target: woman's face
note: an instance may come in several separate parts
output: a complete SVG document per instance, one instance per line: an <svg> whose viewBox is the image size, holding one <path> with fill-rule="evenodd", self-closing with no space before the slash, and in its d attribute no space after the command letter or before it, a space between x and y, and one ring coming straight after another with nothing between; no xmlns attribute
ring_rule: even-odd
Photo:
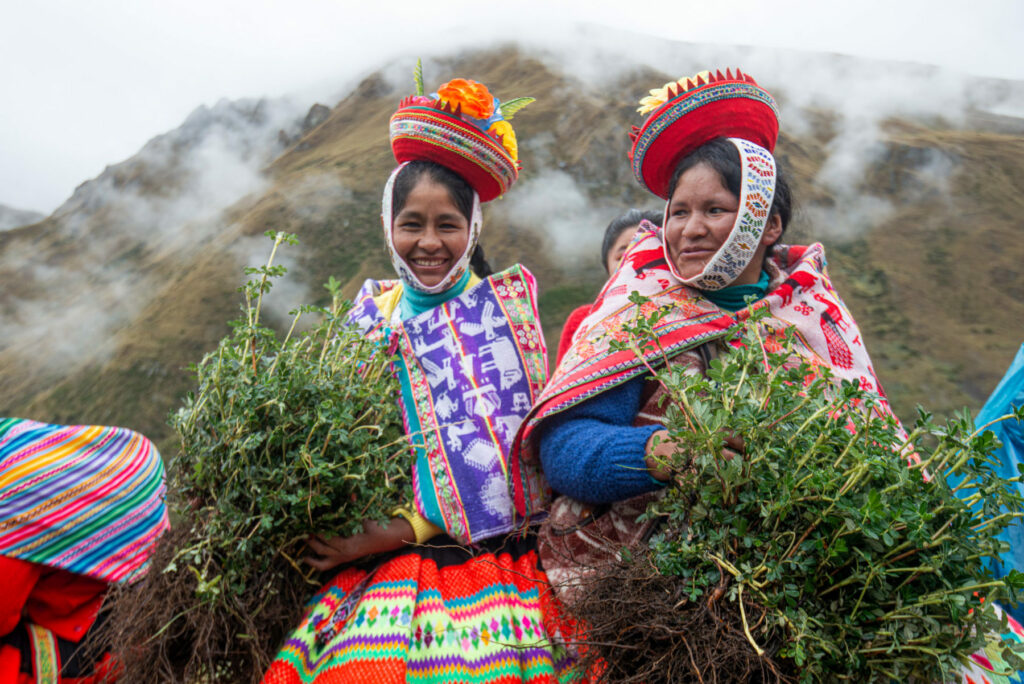
<svg viewBox="0 0 1024 684"><path fill-rule="evenodd" d="M612 245L607 254L607 260L605 264L606 271L610 274L616 270L630 242L638 229L639 224L626 228L621 232Z"/></svg>
<svg viewBox="0 0 1024 684"><path fill-rule="evenodd" d="M670 199L665 235L669 253L679 275L685 280L697 276L729 236L737 218L739 199L724 184L719 174L707 164L701 163L683 173ZM781 220L774 214L769 220L754 258L731 285L756 283L760 275L766 248L777 240L781 233Z"/></svg>
<svg viewBox="0 0 1024 684"><path fill-rule="evenodd" d="M405 204L397 214L393 223L392 241L397 254L402 258L420 281L427 287L437 285L451 270L458 259L465 253L469 239L469 222L454 203L446 187L426 177L421 177L409 194Z"/></svg>

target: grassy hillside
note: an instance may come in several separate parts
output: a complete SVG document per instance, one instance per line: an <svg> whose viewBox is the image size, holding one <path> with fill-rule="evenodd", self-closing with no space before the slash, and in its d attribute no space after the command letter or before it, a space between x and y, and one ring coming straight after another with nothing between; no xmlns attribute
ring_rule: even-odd
<svg viewBox="0 0 1024 684"><path fill-rule="evenodd" d="M56 336L75 346L78 331L67 326L12 343L0 338L0 413L57 422L99 422L131 426L155 438L165 451L174 447L164 420L191 384L186 367L215 345L237 308L242 264L265 230L293 231L302 239L291 277L308 289L307 301L326 295L318 286L334 274L352 294L365 277L388 277L390 270L380 233L379 192L393 164L387 140L387 120L412 81L395 90L380 74L367 78L314 128L292 139L265 167L263 184L222 213L157 234L152 224L133 222L119 190L130 188L137 195L173 195L183 184L184 166L132 159L92 183L105 183L112 192L87 192L32 229L0 233L0 311L28 326L27 312L61 311L83 298L102 301L108 314L124 309L97 341L84 334L90 321L81 321L82 343L98 349L84 361L62 366L60 355L39 353ZM1024 240L1020 240L1024 200L1015 190L1024 174L1024 136L936 123L892 121L884 128L884 150L862 179L856 193L888 204L890 212L851 239L814 223L823 217L844 217L829 188L815 181L835 132L829 112L810 112L814 124L799 136L784 134L777 152L792 172L802 210L787 240L824 239L837 285L863 328L880 376L901 416L911 415L916 402L943 414L965 405L976 411L1024 339ZM593 296L604 278L597 256L602 225L625 206L658 206L632 179L626 160L629 124L639 123L633 103L647 89L669 77L640 69L600 88L585 85L533 57L507 48L457 57L429 67L428 85L454 73L488 83L501 98L532 94L538 100L515 118L524 167L518 187L486 209L482 243L496 268L522 261L538 276L544 331L553 350L567 312ZM527 210L550 176L570 184L583 200L580 210L545 213ZM84 273L71 292L43 286L43 278L73 267ZM574 218L593 224L577 238L582 256L564 254L564 231L575 229ZM945 159L946 182L935 183L923 160Z"/></svg>

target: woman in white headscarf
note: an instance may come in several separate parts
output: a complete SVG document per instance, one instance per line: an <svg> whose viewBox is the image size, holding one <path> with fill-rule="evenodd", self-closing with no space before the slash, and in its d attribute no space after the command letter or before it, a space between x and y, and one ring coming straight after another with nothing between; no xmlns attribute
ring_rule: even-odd
<svg viewBox="0 0 1024 684"><path fill-rule="evenodd" d="M670 474L663 463L677 450L662 422L665 409L664 391L647 370L664 362L703 375L730 335L746 323L754 309L767 313L760 323L770 330L795 329L794 351L813 366L826 369L837 382L852 381L879 395L875 410L886 417L892 414L855 321L831 284L822 244L786 246L779 243L791 214L790 190L773 154L779 131L775 100L750 77L738 72L699 75L670 84L641 103L651 115L633 134L632 167L637 180L666 202L662 230L646 222L602 291L525 424L513 454L513 469L541 462L550 486L563 495L552 504L548 535L542 535L541 558L554 587L568 590L624 547L639 544L650 533L653 522L637 520L668 483ZM653 326L657 343L637 352L611 345L629 336L624 327L656 310L667 313ZM998 681L989 654L978 652L972 663L990 681ZM744 445L737 437L723 436L723 458L740 458ZM1024 632L1010 621L1019 638Z"/></svg>
<svg viewBox="0 0 1024 684"><path fill-rule="evenodd" d="M399 165L385 184L382 215L385 237L398 280L366 282L350 315L371 335L391 341L402 391L400 401L413 448L413 500L384 527L367 522L364 533L347 538L312 538L310 563L323 571L342 568L314 599L301 625L291 635L265 677L265 682L553 682L568 677L571 663L559 645L546 579L539 568L534 535L521 533L509 493L507 454L516 430L546 380L546 351L537 316L535 280L521 265L491 275L477 244L482 225L480 205L504 193L517 178L517 146L508 118L524 99L503 105L480 83L455 78L430 96L406 97L390 122L391 144Z"/></svg>

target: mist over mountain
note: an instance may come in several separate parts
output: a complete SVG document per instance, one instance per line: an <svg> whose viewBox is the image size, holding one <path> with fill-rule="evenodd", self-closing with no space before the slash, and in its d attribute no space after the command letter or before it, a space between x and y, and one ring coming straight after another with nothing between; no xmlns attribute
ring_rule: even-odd
<svg viewBox="0 0 1024 684"><path fill-rule="evenodd" d="M784 240L825 242L837 287L861 325L879 375L900 415L910 417L917 402L938 413L981 406L1024 338L1024 203L1017 180L1024 176L1024 83L966 78L929 67L747 48L718 48L605 36L580 49L554 50L525 45L435 55L423 61L428 90L455 75L480 80L502 99L529 94L538 100L515 117L523 170L516 188L486 207L482 244L497 269L519 260L537 274L545 336L553 349L568 311L594 296L605 278L598 254L603 226L626 207L661 208L633 179L627 160L629 126L641 123L635 104L648 90L707 67L741 66L779 99L783 129L776 155L791 174L799 210ZM237 311L243 266L263 263L270 249L265 230L298 233L302 243L283 254L290 271L267 300L272 320L282 325L297 304L326 302L322 284L333 274L352 295L364 278L391 276L380 230L380 191L393 164L386 125L399 99L412 91L411 58L380 65L332 105L276 99L221 103L197 110L178 128L151 140L137 154L81 185L64 205L36 225L0 232L0 413L66 423L95 422L133 426L171 448L165 419L191 385L186 367L216 345Z"/></svg>
<svg viewBox="0 0 1024 684"><path fill-rule="evenodd" d="M42 219L46 215L34 211L17 209L0 203L0 231L3 231L18 227L35 223Z"/></svg>

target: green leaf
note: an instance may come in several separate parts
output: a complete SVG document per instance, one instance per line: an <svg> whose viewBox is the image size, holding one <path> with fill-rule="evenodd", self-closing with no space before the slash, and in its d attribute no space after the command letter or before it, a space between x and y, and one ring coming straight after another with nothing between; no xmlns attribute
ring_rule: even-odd
<svg viewBox="0 0 1024 684"><path fill-rule="evenodd" d="M423 96L425 92L424 85L421 59L418 58L413 72L414 82L417 96Z"/></svg>
<svg viewBox="0 0 1024 684"><path fill-rule="evenodd" d="M767 331L759 322L766 313L752 310L749 320L718 351L704 375L686 375L685 364L671 364L655 373L665 390L664 422L677 451L666 462L677 469L675 483L647 513L665 519L650 547L651 559L662 575L679 578L678 592L697 597L718 583L719 567L728 570L726 596L734 602L739 582L752 589L743 595L765 611L752 629L754 639L800 671L800 681L946 681L944 673L983 644L981 636L1003 629L979 601L1012 600L1024 589L1024 573L993 580L988 566L1004 545L996 536L1024 510L1014 483L996 475L991 452L998 445L991 432L976 433L969 414L961 414L940 427L921 409L914 447L923 465L908 469L898 452L905 438L894 418L872 414L880 399L856 382L841 381L825 369L812 368L794 345L799 341L789 332ZM647 314L626 323L619 350L637 352L654 346L654 317ZM722 458L723 433L743 439L741 457ZM957 476L958 499L941 475L954 470ZM1008 661L1024 653L1024 645L1012 644ZM630 301L642 306L647 299L634 292ZM766 333L781 349L767 351ZM657 602L635 595L639 605Z"/></svg>
<svg viewBox="0 0 1024 684"><path fill-rule="evenodd" d="M499 111L505 120L511 120L516 112L536 101L533 97L517 97L502 103L499 107Z"/></svg>

